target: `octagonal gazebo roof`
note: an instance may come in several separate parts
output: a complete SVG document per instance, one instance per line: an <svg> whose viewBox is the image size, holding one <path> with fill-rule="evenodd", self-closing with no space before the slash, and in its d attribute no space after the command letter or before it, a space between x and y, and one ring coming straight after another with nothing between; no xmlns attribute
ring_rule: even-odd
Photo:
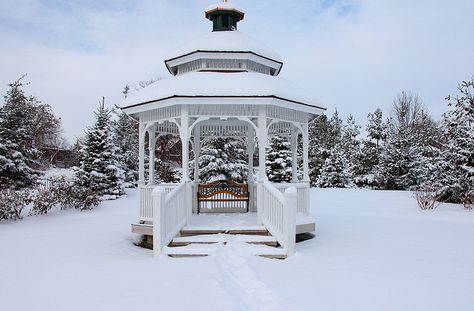
<svg viewBox="0 0 474 311"><path fill-rule="evenodd" d="M210 6L206 9L206 17L213 22L213 31L202 38L189 43L172 53L170 57L165 60L166 67L173 76L156 82L135 94L130 95L122 104L124 111L130 114L137 114L162 107L184 104L189 105L202 105L211 104L232 105L241 104L277 106L311 115L319 115L325 110L313 96L307 91L293 83L278 77L283 64L281 57L274 51L262 43L236 30L237 23L243 19L244 14L242 10L235 8L232 4L225 2ZM239 101L221 100L225 98L242 99Z"/></svg>

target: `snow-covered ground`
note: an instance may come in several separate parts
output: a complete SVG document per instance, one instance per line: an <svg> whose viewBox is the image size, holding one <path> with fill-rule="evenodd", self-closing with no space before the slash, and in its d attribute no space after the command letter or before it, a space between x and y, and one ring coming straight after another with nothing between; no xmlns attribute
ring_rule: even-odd
<svg viewBox="0 0 474 311"><path fill-rule="evenodd" d="M132 245L135 237L130 231L130 225L136 218L137 193L132 189L128 198L106 202L91 212L59 211L45 216L27 217L22 221L0 223L0 310L82 310L311 310L474 310L474 212L468 212L455 205L443 205L433 211L419 211L409 192L328 189L330 190L312 190L312 210L317 222L317 233L314 238L297 244L295 256L287 260L273 260L242 255L237 246L220 248L214 257L182 259L164 257L153 258L150 250L142 249Z"/></svg>

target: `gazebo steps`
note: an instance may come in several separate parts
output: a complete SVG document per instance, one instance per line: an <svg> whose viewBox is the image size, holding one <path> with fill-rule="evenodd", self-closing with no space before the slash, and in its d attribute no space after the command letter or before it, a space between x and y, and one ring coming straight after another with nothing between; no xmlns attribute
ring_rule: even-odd
<svg viewBox="0 0 474 311"><path fill-rule="evenodd" d="M285 259L287 256L285 250L280 247L275 247L264 245L260 245L237 242L230 242L226 244L222 243L206 244L190 244L185 246L173 247L167 247L163 250L168 256L177 258L194 257L202 257L215 255L220 251L226 251L231 249L241 254L258 256L267 258L278 259Z"/></svg>
<svg viewBox="0 0 474 311"><path fill-rule="evenodd" d="M200 235L224 234L241 235L257 235L268 236L269 234L268 230L263 226L253 226L231 227L225 228L209 227L187 226L181 230L180 234L182 237Z"/></svg>
<svg viewBox="0 0 474 311"><path fill-rule="evenodd" d="M251 244L257 244L271 246L275 247L278 246L278 242L273 236L267 235L234 234L219 233L217 234L207 234L188 236L183 236L174 238L169 246L184 246L192 244L211 244L220 243L225 244L236 241Z"/></svg>

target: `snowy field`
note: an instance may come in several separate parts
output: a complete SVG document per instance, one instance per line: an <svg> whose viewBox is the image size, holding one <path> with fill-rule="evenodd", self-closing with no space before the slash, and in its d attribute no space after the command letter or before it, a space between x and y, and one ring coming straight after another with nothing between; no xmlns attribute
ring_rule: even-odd
<svg viewBox="0 0 474 311"><path fill-rule="evenodd" d="M134 246L135 235L130 232L130 224L136 220L137 192L131 191L128 198L104 203L91 212L59 211L46 216L28 217L21 221L0 223L0 310L10 311L19 310L94 310L319 310L474 310L474 212L468 212L455 205L443 205L434 211L419 211L409 192L328 189L330 190L312 190L312 212L317 222L317 233L314 238L297 244L295 256L287 260L273 260L242 255L237 248L222 248L212 257L187 259L153 258L151 251Z"/></svg>

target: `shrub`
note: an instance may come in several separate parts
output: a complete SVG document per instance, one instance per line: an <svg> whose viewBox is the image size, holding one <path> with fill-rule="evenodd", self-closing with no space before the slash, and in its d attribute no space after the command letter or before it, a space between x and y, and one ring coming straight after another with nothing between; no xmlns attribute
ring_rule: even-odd
<svg viewBox="0 0 474 311"><path fill-rule="evenodd" d="M31 201L31 193L27 190L2 189L0 192L0 220L6 220L10 219L15 220L22 219L22 214L23 210Z"/></svg>
<svg viewBox="0 0 474 311"><path fill-rule="evenodd" d="M414 192L415 200L416 198L417 203L421 210L431 210L436 208L439 204L438 200L438 196L435 192L431 191L430 191L419 190Z"/></svg>
<svg viewBox="0 0 474 311"><path fill-rule="evenodd" d="M474 191L471 191L463 200L463 205L465 209L470 211L474 209Z"/></svg>
<svg viewBox="0 0 474 311"><path fill-rule="evenodd" d="M97 206L100 202L99 195L91 189L80 185L79 182L67 180L63 177L51 179L49 188L38 188L33 201L33 207L31 213L36 215L48 213L52 208L59 208L62 210L72 208L82 210L89 210Z"/></svg>

